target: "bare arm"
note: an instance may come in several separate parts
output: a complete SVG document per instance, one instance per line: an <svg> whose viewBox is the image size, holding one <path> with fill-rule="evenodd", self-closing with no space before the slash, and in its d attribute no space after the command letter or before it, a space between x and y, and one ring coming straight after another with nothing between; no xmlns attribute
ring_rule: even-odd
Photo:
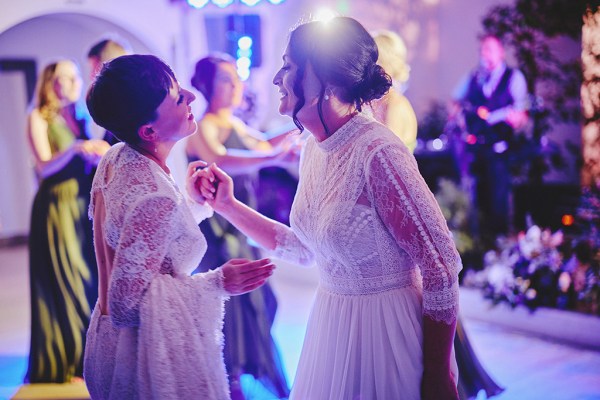
<svg viewBox="0 0 600 400"><path fill-rule="evenodd" d="M27 131L28 140L34 159L36 169L40 176L45 178L59 171L66 166L73 157L77 154L80 143L76 141L72 146L61 152L53 154L51 148L48 138L48 123L42 116L38 109L34 109L28 118Z"/></svg>
<svg viewBox="0 0 600 400"><path fill-rule="evenodd" d="M206 201L211 207L239 229L243 233L254 240L262 247L268 250L273 250L276 246L276 226L282 224L266 217L234 198L232 179L213 163L210 166L198 171L188 178L190 182L186 186L191 198L199 202Z"/></svg>
<svg viewBox="0 0 600 400"><path fill-rule="evenodd" d="M102 156L110 147L107 143L102 140L97 139L87 140L75 140L71 146L64 150L53 154L48 137L48 122L43 118L38 109L34 109L28 118L27 131L28 140L35 162L35 167L41 177L44 178L56 173L65 167L71 160L74 156L79 154L85 157L87 161L93 164L97 164Z"/></svg>
<svg viewBox="0 0 600 400"><path fill-rule="evenodd" d="M219 128L215 123L206 119L202 119L198 125L198 131L188 139L186 146L186 151L188 155L193 155L209 163L218 163L224 170L233 175L244 174L256 171L264 167L278 165L279 161L282 157L281 153L271 151L272 149L268 145L268 151L263 151L239 149L229 149L224 146L219 139Z"/></svg>
<svg viewBox="0 0 600 400"><path fill-rule="evenodd" d="M308 266L312 264L313 254L299 239L290 227L268 218L235 199L233 192L233 183L230 177L213 163L210 167L198 171L188 178L188 183L186 187L191 198L199 202L207 202L217 212L227 219L243 233L254 240L274 257L288 261L298 265Z"/></svg>

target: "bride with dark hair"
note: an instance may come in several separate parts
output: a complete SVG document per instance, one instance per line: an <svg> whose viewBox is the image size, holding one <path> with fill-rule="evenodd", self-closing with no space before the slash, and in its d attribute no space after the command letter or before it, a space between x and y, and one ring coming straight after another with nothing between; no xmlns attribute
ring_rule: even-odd
<svg viewBox="0 0 600 400"><path fill-rule="evenodd" d="M272 80L281 94L279 112L292 117L298 128L310 131L301 155L299 183L288 226L263 216L236 199L231 178L214 164L195 173L196 185L188 187L192 196L201 201L205 199L218 212L265 249L280 258L303 265L317 264L320 280L290 398L318 400L377 399L457 399L456 368L452 346L458 309L458 277L461 261L441 211L420 173L413 155L393 132L361 111L366 103L383 96L391 87L391 79L377 63L378 53L374 40L358 21L345 17L336 17L326 22L314 21L305 23L292 30L283 58L283 65Z"/></svg>

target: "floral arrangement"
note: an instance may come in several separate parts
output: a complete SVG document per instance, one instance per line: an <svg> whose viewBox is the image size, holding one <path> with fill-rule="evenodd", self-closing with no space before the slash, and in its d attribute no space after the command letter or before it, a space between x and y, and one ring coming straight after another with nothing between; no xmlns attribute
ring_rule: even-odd
<svg viewBox="0 0 600 400"><path fill-rule="evenodd" d="M477 235L473 235L469 223L476 215L466 191L453 181L441 178L438 182L438 190L435 195L463 261L464 268L461 282L463 286L480 288L486 297L496 303L508 303L513 307L524 305L533 310L539 306L573 310L600 316L600 179L595 186L584 188L576 213L574 225L567 236L560 230L543 229L528 219L527 223L528 229L513 236L497 238L494 249L485 248Z"/></svg>
<svg viewBox="0 0 600 400"><path fill-rule="evenodd" d="M600 295L600 282L597 261L598 249L588 240L574 240L571 246L565 246L565 236L561 230L553 232L549 229L543 229L533 224L526 232L520 232L516 237L498 239L497 250L489 250L484 257L484 268L480 271L468 270L463 280L463 286L478 287L482 289L485 297L490 299L495 303L506 302L512 306L524 305L533 310L539 306L569 309L598 315Z"/></svg>

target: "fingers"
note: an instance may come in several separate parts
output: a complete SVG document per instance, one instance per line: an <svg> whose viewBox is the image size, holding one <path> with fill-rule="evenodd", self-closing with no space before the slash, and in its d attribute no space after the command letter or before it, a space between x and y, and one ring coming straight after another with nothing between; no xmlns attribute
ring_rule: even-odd
<svg viewBox="0 0 600 400"><path fill-rule="evenodd" d="M229 175L228 175L214 163L209 166L209 168L213 173L217 180L224 181L230 179Z"/></svg>
<svg viewBox="0 0 600 400"><path fill-rule="evenodd" d="M261 259L253 261L242 259L234 259L229 261L223 266L224 282L224 287L230 294L235 295L246 293L259 287L265 283L268 278L272 275L276 265L271 263L269 259Z"/></svg>
<svg viewBox="0 0 600 400"><path fill-rule="evenodd" d="M188 163L188 167L187 172L187 176L190 177L196 172L198 168L202 168L207 166L208 165L205 161L199 160Z"/></svg>
<svg viewBox="0 0 600 400"><path fill-rule="evenodd" d="M214 194L216 190L215 187L214 183L212 183L206 178L202 177L202 178L196 180L195 185L197 189L203 197L210 199L214 198Z"/></svg>

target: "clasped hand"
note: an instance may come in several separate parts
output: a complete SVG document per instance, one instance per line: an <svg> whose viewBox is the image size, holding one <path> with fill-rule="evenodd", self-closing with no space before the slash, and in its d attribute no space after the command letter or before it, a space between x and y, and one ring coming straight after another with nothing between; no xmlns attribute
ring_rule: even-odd
<svg viewBox="0 0 600 400"><path fill-rule="evenodd" d="M216 212L222 212L228 209L236 200L233 193L233 181L228 175L214 164L208 165L203 161L196 161L189 164L187 173L186 188L190 197L201 204L208 203ZM246 259L232 259L222 265L225 290L232 295L240 295L251 291L263 285L272 274L276 266L268 259L261 259L253 261Z"/></svg>
<svg viewBox="0 0 600 400"><path fill-rule="evenodd" d="M204 161L196 161L189 164L188 168L186 184L186 189L190 197L197 202L201 204L207 203L217 212L224 213L237 201L234 196L232 179L214 163L208 166Z"/></svg>

